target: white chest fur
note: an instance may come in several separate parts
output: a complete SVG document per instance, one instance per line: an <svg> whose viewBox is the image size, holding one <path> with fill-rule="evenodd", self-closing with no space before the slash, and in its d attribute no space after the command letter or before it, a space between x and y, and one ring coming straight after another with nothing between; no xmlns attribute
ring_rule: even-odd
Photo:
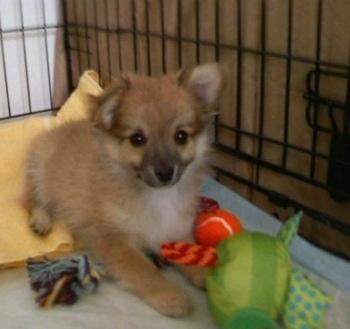
<svg viewBox="0 0 350 329"><path fill-rule="evenodd" d="M143 205L142 214L133 228L135 234L136 242L141 247L149 249L157 252L162 243L166 241L178 241L188 239L192 234L192 230L194 218L193 210L195 207L195 201L192 193L179 191L177 185L169 188L155 189L150 189L141 199L139 204Z"/></svg>

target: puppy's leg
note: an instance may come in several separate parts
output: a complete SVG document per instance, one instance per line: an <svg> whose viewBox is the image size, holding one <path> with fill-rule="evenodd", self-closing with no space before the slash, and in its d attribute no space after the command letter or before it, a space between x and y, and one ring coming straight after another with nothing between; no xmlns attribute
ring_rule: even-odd
<svg viewBox="0 0 350 329"><path fill-rule="evenodd" d="M36 183L35 176L28 173L27 172L25 189L21 200L24 207L31 211L31 216L29 221L29 225L34 232L39 235L47 235L51 231L52 225L52 216L50 215L50 211L53 207L48 206L53 203L48 202L44 203L44 197L39 194L39 189Z"/></svg>
<svg viewBox="0 0 350 329"><path fill-rule="evenodd" d="M152 307L161 313L168 316L179 317L186 315L190 312L191 306L187 296L182 290L171 283L164 278L156 267L150 260L134 247L124 238L119 235L110 233L102 238L100 237L94 240L99 256L107 267L109 271L123 286L132 291Z"/></svg>
<svg viewBox="0 0 350 329"><path fill-rule="evenodd" d="M32 210L31 218L30 219L29 224L32 230L37 234L43 236L47 235L51 230L52 228L52 219L45 207L35 206Z"/></svg>

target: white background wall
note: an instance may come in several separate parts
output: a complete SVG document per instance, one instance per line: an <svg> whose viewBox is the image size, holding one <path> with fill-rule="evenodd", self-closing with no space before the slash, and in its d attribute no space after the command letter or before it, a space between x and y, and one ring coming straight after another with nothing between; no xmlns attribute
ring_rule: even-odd
<svg viewBox="0 0 350 329"><path fill-rule="evenodd" d="M42 29L45 26L56 26L58 23L58 0L0 0L0 27L2 32L0 36L0 117L8 117L11 110L11 115L17 115L33 111L33 112L51 108L52 90L54 67L54 57L55 43L57 28ZM22 11L23 17L20 16Z"/></svg>

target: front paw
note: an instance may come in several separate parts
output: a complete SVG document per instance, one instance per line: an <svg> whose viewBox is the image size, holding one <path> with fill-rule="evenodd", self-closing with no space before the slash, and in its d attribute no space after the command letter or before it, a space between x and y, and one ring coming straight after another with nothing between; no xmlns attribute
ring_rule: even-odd
<svg viewBox="0 0 350 329"><path fill-rule="evenodd" d="M150 293L144 297L145 301L151 306L159 312L167 316L174 317L181 317L185 316L191 312L192 306L187 295L181 289L170 283L165 283L160 286L157 290Z"/></svg>
<svg viewBox="0 0 350 329"><path fill-rule="evenodd" d="M32 215L29 222L30 227L36 234L40 236L44 236L48 235L51 231L52 227L52 220L49 215L44 209L40 208L35 208L33 211Z"/></svg>

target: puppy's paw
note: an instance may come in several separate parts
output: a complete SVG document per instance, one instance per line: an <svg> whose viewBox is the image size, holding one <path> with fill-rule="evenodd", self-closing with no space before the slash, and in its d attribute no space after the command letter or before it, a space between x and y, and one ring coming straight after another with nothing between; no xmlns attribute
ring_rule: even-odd
<svg viewBox="0 0 350 329"><path fill-rule="evenodd" d="M30 219L29 224L31 228L37 235L42 236L49 234L52 228L52 220L51 218L44 209L40 208L35 208Z"/></svg>
<svg viewBox="0 0 350 329"><path fill-rule="evenodd" d="M185 316L191 312L192 306L187 295L180 289L170 283L165 284L167 285L162 285L157 290L150 294L144 297L146 302L155 309L159 312L167 316L174 317L181 317Z"/></svg>

